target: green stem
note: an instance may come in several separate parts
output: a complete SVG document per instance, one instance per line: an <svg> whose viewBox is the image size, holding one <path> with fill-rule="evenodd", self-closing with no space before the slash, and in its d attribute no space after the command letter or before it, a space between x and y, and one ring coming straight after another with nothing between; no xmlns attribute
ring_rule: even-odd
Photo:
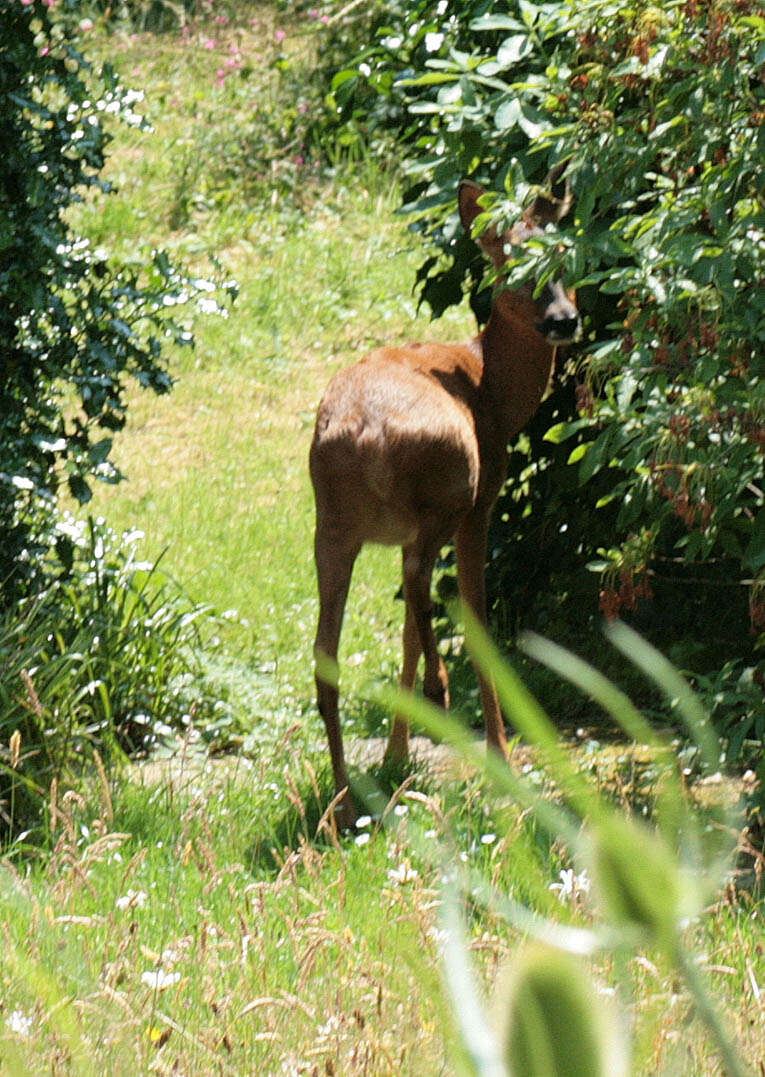
<svg viewBox="0 0 765 1077"><path fill-rule="evenodd" d="M712 1002L695 963L681 945L677 945L674 958L678 968L689 990L698 1014L711 1033L723 1062L730 1077L749 1077L749 1071L745 1068L731 1040L725 1030L719 1014Z"/></svg>

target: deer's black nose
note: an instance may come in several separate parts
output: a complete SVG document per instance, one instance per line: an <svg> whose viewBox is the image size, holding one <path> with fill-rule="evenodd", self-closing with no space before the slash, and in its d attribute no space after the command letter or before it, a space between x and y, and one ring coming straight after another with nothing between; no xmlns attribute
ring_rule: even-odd
<svg viewBox="0 0 765 1077"><path fill-rule="evenodd" d="M538 324L537 328L550 342L557 343L571 342L578 337L580 329L580 320L578 314L573 315L553 313L548 315Z"/></svg>

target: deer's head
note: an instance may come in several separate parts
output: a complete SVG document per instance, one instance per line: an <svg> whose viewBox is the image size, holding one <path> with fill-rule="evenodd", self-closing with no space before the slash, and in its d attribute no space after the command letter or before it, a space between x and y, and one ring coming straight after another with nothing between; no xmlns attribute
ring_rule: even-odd
<svg viewBox="0 0 765 1077"><path fill-rule="evenodd" d="M513 248L521 247L531 238L542 233L548 224L557 224L568 212L572 203L570 186L563 176L565 165L559 165L550 172L545 185L546 194L540 194L518 222L501 234L493 225L476 238L481 250L492 262L498 275L499 286L495 290L495 303L515 316L523 318L552 345L560 345L572 342L580 334L581 324L574 291L566 290L561 281L548 281L538 296L534 296L535 286L531 281L516 289L509 289L501 285L502 271ZM471 181L462 181L459 190L459 210L463 226L470 235L474 220L483 210L479 203L485 189Z"/></svg>

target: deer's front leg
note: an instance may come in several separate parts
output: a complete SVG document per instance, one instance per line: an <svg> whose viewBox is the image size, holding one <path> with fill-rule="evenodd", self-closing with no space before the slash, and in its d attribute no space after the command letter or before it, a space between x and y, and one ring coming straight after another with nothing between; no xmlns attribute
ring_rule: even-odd
<svg viewBox="0 0 765 1077"><path fill-rule="evenodd" d="M485 568L488 532L488 515L482 513L473 513L464 520L457 533L455 541L460 596L482 626L488 630L487 620L485 582ZM504 721L493 681L476 668L481 697L488 745L493 748L506 758L508 753Z"/></svg>

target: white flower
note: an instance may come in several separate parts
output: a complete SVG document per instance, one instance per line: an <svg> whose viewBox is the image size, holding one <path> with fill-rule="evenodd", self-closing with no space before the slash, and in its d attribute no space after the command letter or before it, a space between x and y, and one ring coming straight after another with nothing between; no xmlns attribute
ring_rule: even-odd
<svg viewBox="0 0 765 1077"><path fill-rule="evenodd" d="M408 862L402 862L399 866L388 871L388 878L396 885L403 885L416 879L420 873L415 869L411 868Z"/></svg>
<svg viewBox="0 0 765 1077"><path fill-rule="evenodd" d="M486 833L481 836L480 840L482 845L488 845L493 844L496 840L496 833Z"/></svg>
<svg viewBox="0 0 765 1077"><path fill-rule="evenodd" d="M136 891L131 889L123 896L118 898L115 903L117 908L121 910L132 908L138 908L143 907L148 899L148 894L144 891Z"/></svg>
<svg viewBox="0 0 765 1077"><path fill-rule="evenodd" d="M425 35L425 47L427 52L435 52L439 50L444 40L444 34L431 32Z"/></svg>
<svg viewBox="0 0 765 1077"><path fill-rule="evenodd" d="M444 946L448 939L448 932L435 926L431 926L427 931L427 935L436 943L440 946Z"/></svg>
<svg viewBox="0 0 765 1077"><path fill-rule="evenodd" d="M577 876L573 869L566 869L559 872L560 882L550 884L549 889L557 892L559 899L564 903L569 899L573 900L590 890L590 881L586 871Z"/></svg>
<svg viewBox="0 0 765 1077"><path fill-rule="evenodd" d="M370 834L367 832L365 832L360 834L355 837L354 841L357 846L362 846L366 844L370 841Z"/></svg>
<svg viewBox="0 0 765 1077"><path fill-rule="evenodd" d="M175 984L181 979L181 974L177 972L168 973L161 969L143 971L141 978L141 983L154 990L162 991Z"/></svg>
<svg viewBox="0 0 765 1077"><path fill-rule="evenodd" d="M15 1010L7 1017L7 1024L10 1031L25 1038L30 1036L33 1023L33 1017L25 1015L21 1010Z"/></svg>
<svg viewBox="0 0 765 1077"><path fill-rule="evenodd" d="M370 815L363 815L357 818L356 825L356 829L363 829L371 825L372 819Z"/></svg>

